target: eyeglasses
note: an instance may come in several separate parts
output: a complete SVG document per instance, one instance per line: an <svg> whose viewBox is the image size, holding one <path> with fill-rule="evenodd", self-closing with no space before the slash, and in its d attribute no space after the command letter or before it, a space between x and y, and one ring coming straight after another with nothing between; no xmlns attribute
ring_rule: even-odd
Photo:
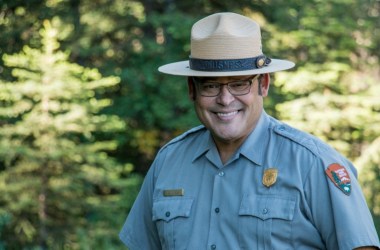
<svg viewBox="0 0 380 250"><path fill-rule="evenodd" d="M222 83L210 81L205 78L193 77L193 81L195 82L198 87L199 92L201 96L210 97L214 97L219 95L221 91L221 86L223 85L227 85L227 88L230 93L235 96L239 96L248 94L250 91L251 85L254 81L260 75L255 75L253 78L249 79L234 81L229 82L225 83Z"/></svg>

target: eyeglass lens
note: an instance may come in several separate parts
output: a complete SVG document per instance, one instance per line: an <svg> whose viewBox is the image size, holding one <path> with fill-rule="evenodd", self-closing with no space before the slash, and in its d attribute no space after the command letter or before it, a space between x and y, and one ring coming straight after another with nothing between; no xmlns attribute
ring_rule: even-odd
<svg viewBox="0 0 380 250"><path fill-rule="evenodd" d="M240 95L244 95L249 93L251 85L254 80L257 76L257 75L251 79L249 79L234 81L222 84L222 83L217 82L209 81L206 79L193 78L195 82L198 83L198 87L200 92L200 95L210 97L217 96L219 95L221 91L222 85L227 85L227 88L231 94L236 96Z"/></svg>

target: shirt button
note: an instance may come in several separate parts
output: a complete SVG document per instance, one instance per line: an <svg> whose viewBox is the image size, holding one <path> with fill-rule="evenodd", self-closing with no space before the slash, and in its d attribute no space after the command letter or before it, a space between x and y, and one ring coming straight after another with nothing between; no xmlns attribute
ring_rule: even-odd
<svg viewBox="0 0 380 250"><path fill-rule="evenodd" d="M264 208L262 211L263 214L266 214L270 211L266 208Z"/></svg>
<svg viewBox="0 0 380 250"><path fill-rule="evenodd" d="M221 177L222 177L226 174L222 171L221 172L220 171L218 175Z"/></svg>
<svg viewBox="0 0 380 250"><path fill-rule="evenodd" d="M170 217L170 212L168 210L165 214L166 217Z"/></svg>
<svg viewBox="0 0 380 250"><path fill-rule="evenodd" d="M214 212L215 210L215 213L219 213L220 211L220 209L219 208L215 208Z"/></svg>
<svg viewBox="0 0 380 250"><path fill-rule="evenodd" d="M216 245L214 243L212 246L211 244L211 249L216 249Z"/></svg>

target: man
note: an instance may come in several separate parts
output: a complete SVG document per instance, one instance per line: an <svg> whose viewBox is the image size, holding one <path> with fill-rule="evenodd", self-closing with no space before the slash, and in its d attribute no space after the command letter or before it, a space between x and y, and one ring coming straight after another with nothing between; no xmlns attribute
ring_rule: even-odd
<svg viewBox="0 0 380 250"><path fill-rule="evenodd" d="M291 68L295 65L288 60L270 59L262 53L260 27L249 18L233 13L219 13L207 17L194 24L191 35L191 55L189 60L161 66L158 71L169 74L188 76L189 95L193 102L198 117L204 126L197 127L174 139L160 150L145 179L140 192L120 234L121 240L131 249L224 249L228 250L243 249L376 249L380 246L372 218L356 178L356 170L350 162L321 141L310 135L299 131L276 120L263 112L263 98L269 94L270 73Z"/></svg>

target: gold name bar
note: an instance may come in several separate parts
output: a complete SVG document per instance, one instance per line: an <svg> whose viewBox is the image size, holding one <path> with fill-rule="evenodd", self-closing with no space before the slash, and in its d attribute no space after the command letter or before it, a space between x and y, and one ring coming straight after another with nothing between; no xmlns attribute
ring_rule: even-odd
<svg viewBox="0 0 380 250"><path fill-rule="evenodd" d="M163 195L167 197L174 196L184 196L184 189L169 189L167 190L163 190Z"/></svg>

